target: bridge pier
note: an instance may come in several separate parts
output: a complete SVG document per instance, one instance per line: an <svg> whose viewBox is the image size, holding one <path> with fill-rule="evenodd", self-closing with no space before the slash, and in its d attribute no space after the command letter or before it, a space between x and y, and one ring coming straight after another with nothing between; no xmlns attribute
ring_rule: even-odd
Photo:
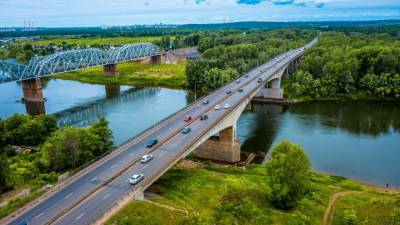
<svg viewBox="0 0 400 225"><path fill-rule="evenodd" d="M118 77L119 75L118 69L117 66L119 64L114 63L116 64L108 64L103 66L104 74L107 76Z"/></svg>
<svg viewBox="0 0 400 225"><path fill-rule="evenodd" d="M107 84L106 83L105 88L106 97L109 98L115 97L120 95L120 84Z"/></svg>
<svg viewBox="0 0 400 225"><path fill-rule="evenodd" d="M256 98L277 99L283 99L283 88L281 88L281 79L279 78L274 78L276 79L272 79L268 84L267 82L267 87L261 88L254 98L258 99Z"/></svg>
<svg viewBox="0 0 400 225"><path fill-rule="evenodd" d="M150 64L161 64L162 62L162 56L160 55L154 55L156 56L151 56L150 59Z"/></svg>
<svg viewBox="0 0 400 225"><path fill-rule="evenodd" d="M44 100L42 88L41 84L40 79L32 79L30 80L25 80L21 81L23 90L23 96L24 94L23 100L26 102L44 102Z"/></svg>
<svg viewBox="0 0 400 225"><path fill-rule="evenodd" d="M223 129L219 134L219 138L211 138L207 140L194 150L194 155L200 158L226 162L231 163L240 162L240 151L241 147L239 142L236 137L236 125Z"/></svg>
<svg viewBox="0 0 400 225"><path fill-rule="evenodd" d="M25 105L26 113L32 116L43 114L45 114L45 105L44 101L40 102L25 102Z"/></svg>

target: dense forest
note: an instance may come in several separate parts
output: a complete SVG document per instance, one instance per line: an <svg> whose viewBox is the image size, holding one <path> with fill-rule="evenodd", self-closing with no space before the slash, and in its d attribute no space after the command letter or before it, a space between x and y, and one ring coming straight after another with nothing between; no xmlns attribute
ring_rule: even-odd
<svg viewBox="0 0 400 225"><path fill-rule="evenodd" d="M186 71L187 81L190 88L196 87L201 88L205 91L209 91L217 88L228 82L238 76L267 61L273 57L288 50L299 47L307 43L317 35L317 31L296 29L284 29L286 30L260 31L248 33L244 32L220 32L210 33L206 36L200 38L198 50L203 53L203 59L196 61L191 61L187 64Z"/></svg>
<svg viewBox="0 0 400 225"><path fill-rule="evenodd" d="M20 115L16 114L5 120L0 120L0 193L7 191L15 187L28 186L40 186L52 181L56 181L59 173L76 168L84 164L110 150L113 145L111 132L108 127L108 122L102 119L88 128L74 128L66 127L62 128L58 127L55 116L42 115L33 117L28 115Z"/></svg>
<svg viewBox="0 0 400 225"><path fill-rule="evenodd" d="M326 32L320 37L319 43L307 52L298 70L289 78L288 87L288 92L291 97L300 97L309 96L315 98L348 97L352 97L356 98L360 97L391 98L400 99L400 41L387 34L376 34L368 35L364 34L348 35L338 32Z"/></svg>

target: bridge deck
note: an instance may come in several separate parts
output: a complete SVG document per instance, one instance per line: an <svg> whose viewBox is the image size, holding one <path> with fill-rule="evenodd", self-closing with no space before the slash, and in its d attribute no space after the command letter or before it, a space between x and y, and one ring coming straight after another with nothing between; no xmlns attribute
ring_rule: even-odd
<svg viewBox="0 0 400 225"><path fill-rule="evenodd" d="M10 224L19 224L23 221L29 221L29 225L50 223L59 224L89 224L108 210L116 203L129 193L142 191L154 182L177 161L187 155L193 144L243 101L254 96L258 89L264 85L275 73L283 68L289 63L304 53L305 47L281 55L253 70L248 73L248 78L242 77L239 84L232 82L219 89L207 96L210 102L206 105L201 104L201 100L183 109L164 121L150 129L120 148L117 154L108 160L101 163L48 198L26 211L17 216ZM145 179L137 185L132 186L127 182L131 175L141 173L145 174ZM155 158L147 164L142 164L138 161L140 157L151 152ZM159 139L159 144L152 149L145 148L146 140L154 138ZM213 110L213 107L217 104L223 105L228 102L232 107L228 109ZM182 134L181 129L186 126L190 126L193 131L187 134ZM190 115L194 118L189 124L183 121L184 115ZM206 113L210 118L202 122L199 117ZM256 82L259 77L263 77L264 83ZM228 89L233 90L231 95L225 94ZM238 88L244 88L243 92L238 92ZM311 42L307 47L311 46L315 42Z"/></svg>

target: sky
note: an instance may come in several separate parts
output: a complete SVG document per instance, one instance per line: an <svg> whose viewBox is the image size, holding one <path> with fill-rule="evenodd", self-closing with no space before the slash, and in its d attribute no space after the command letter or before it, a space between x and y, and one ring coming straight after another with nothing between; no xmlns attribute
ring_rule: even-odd
<svg viewBox="0 0 400 225"><path fill-rule="evenodd" d="M278 22L289 21L316 21L339 20L367 20L400 19L400 0L0 0L0 27L24 26L24 21L31 21L36 27L70 27L83 26L118 25L153 24L157 23L170 24L209 23L216 23L246 21L274 21Z"/></svg>

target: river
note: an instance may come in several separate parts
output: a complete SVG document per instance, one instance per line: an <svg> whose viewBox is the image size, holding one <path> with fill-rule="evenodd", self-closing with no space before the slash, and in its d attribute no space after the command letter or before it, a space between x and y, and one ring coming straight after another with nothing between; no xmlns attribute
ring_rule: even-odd
<svg viewBox="0 0 400 225"><path fill-rule="evenodd" d="M262 163L266 154L275 145L282 140L289 140L302 146L311 160L314 169L320 171L383 185L387 183L400 187L400 107L396 104L385 104L361 102L314 102L286 106L253 104L251 108L243 113L238 122L238 136L244 152L257 152L259 156L257 160ZM108 120L114 135L114 142L118 145L141 132L155 123L184 107L192 101L193 97L188 91L164 88L139 88L126 86L85 84L78 82L55 79L43 80L44 94L48 101L43 105L26 106L18 101L22 96L21 86L17 83L0 84L0 117L5 118L15 113L26 113L26 111L45 111L56 116L60 124L82 127L87 126L103 116Z"/></svg>

